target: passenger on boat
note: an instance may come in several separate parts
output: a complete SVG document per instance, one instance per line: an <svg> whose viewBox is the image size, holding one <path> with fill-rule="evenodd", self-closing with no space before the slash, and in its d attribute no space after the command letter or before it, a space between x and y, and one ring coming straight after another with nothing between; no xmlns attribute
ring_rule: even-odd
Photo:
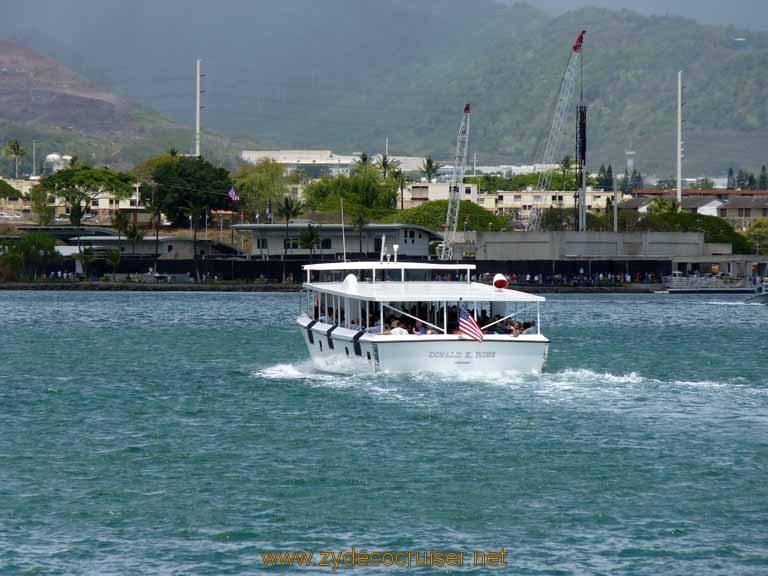
<svg viewBox="0 0 768 576"><path fill-rule="evenodd" d="M319 318L319 322L326 323L333 323L334 321L334 311L332 307L328 307L327 310L327 315L324 315Z"/></svg>
<svg viewBox="0 0 768 576"><path fill-rule="evenodd" d="M423 325L421 321L417 320L416 319L412 333L418 335L423 335L427 334L427 330L425 326Z"/></svg>
<svg viewBox="0 0 768 576"><path fill-rule="evenodd" d="M529 323L528 324L528 328L523 331L523 334L528 335L537 333L536 323L537 322L533 321Z"/></svg>
<svg viewBox="0 0 768 576"><path fill-rule="evenodd" d="M511 334L514 337L518 337L522 332L522 327L519 321L515 321L513 324Z"/></svg>
<svg viewBox="0 0 768 576"><path fill-rule="evenodd" d="M408 335L408 330L407 330L399 325L401 324L396 320L392 323L392 328L390 332L392 335L399 336Z"/></svg>

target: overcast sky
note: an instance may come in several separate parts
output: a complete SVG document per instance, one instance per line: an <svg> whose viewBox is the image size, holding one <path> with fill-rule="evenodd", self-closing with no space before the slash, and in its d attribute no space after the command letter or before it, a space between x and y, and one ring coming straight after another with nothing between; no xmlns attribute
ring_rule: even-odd
<svg viewBox="0 0 768 576"><path fill-rule="evenodd" d="M532 0L528 3L554 13L558 13L582 6L600 6L613 9L627 8L647 14L674 15L689 17L704 23L726 25L730 24L739 27L764 30L768 29L768 0L763 0ZM514 3L515 0L503 0L508 3Z"/></svg>

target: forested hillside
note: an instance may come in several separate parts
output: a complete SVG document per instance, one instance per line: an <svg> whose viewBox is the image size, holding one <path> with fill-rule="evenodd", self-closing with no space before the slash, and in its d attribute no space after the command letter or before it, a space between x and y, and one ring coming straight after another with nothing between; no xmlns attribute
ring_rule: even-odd
<svg viewBox="0 0 768 576"><path fill-rule="evenodd" d="M7 20L0 23L0 33L45 52L129 101L137 101L188 125L192 118L194 57L203 57L205 74L204 126L268 146L332 148L341 152L380 151L389 137L392 152L450 158L464 102L473 102L472 147L483 163L529 163L537 160L571 44L581 29L586 29L584 95L589 108L591 164L623 165L623 152L629 145L637 151L636 164L644 174L672 175L674 166L674 119L677 70L686 70L686 166L689 174L724 175L729 165L755 170L768 161L768 105L764 71L768 62L768 34L703 25L677 17L644 16L626 10L582 9L554 17L527 4L503 5L492 0L388 0L273 0L206 3L189 12L181 0L159 3L100 0L95 6L86 30L63 5L46 5L45 18L33 11L37 3L18 5L16 19L34 22L21 27ZM159 115L138 115L146 131L164 123ZM119 156L133 153L129 147L113 152ZM156 140L180 142L165 134ZM3 134L21 127L4 125ZM571 152L570 141L560 152ZM73 139L87 136L74 131Z"/></svg>

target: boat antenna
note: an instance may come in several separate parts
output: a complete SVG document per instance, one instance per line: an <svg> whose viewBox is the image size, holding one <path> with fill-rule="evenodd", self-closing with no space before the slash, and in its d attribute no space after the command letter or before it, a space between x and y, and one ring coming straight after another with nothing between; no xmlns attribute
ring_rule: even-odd
<svg viewBox="0 0 768 576"><path fill-rule="evenodd" d="M347 262L346 248L345 231L344 215L343 204L343 198L344 197L340 196L341 208L341 219L342 231L343 253L343 262Z"/></svg>

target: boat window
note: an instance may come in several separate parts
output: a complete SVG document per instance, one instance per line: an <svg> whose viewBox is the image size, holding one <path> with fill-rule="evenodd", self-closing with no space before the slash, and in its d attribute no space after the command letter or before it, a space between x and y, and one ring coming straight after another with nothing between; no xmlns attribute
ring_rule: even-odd
<svg viewBox="0 0 768 576"><path fill-rule="evenodd" d="M320 351L322 352L323 350L322 340L318 339Z"/></svg>
<svg viewBox="0 0 768 576"><path fill-rule="evenodd" d="M349 352L348 347L345 347L346 356L349 357Z"/></svg>

